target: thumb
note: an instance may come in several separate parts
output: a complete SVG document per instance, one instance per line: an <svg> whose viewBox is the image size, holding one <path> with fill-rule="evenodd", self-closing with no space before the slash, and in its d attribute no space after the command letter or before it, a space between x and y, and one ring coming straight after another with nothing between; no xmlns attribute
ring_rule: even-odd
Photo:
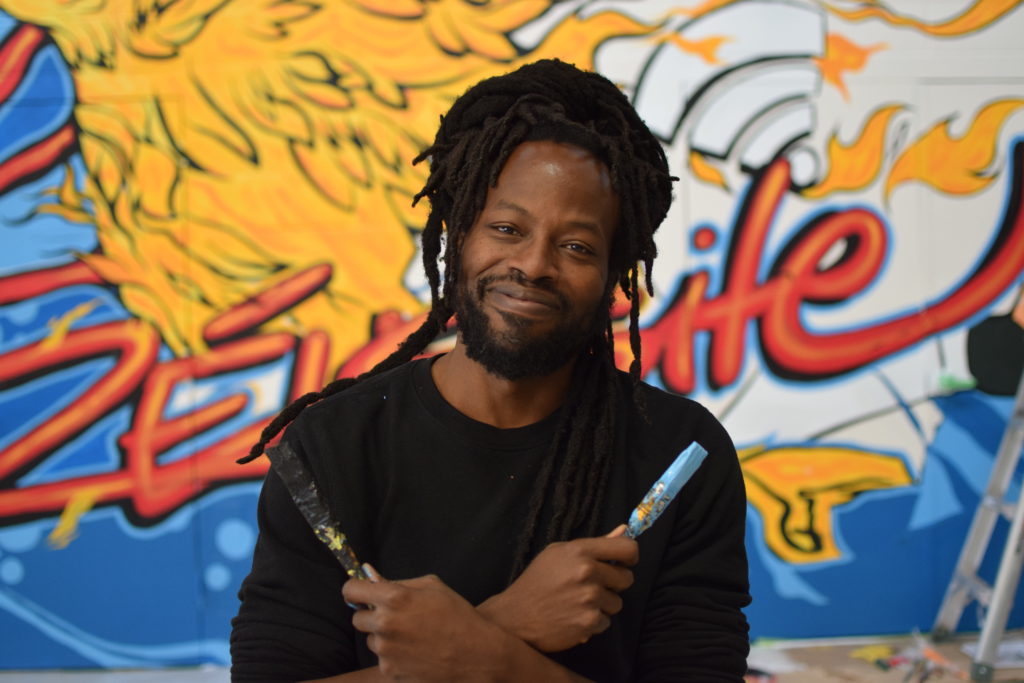
<svg viewBox="0 0 1024 683"><path fill-rule="evenodd" d="M385 580L375 568L370 563L363 563L362 568L367 575L368 579L371 583L379 583L385 581Z"/></svg>
<svg viewBox="0 0 1024 683"><path fill-rule="evenodd" d="M625 534L627 528L627 524L620 524L612 530L612 531L605 535L605 538L612 538L619 537Z"/></svg>

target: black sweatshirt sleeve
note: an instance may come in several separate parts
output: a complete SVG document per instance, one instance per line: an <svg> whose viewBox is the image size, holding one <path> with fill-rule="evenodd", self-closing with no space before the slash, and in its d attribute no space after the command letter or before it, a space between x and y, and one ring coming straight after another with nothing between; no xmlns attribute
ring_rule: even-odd
<svg viewBox="0 0 1024 683"><path fill-rule="evenodd" d="M252 570L242 584L239 594L241 604L231 632L232 681L293 681L324 677L357 669L351 609L342 601L341 588L347 577L329 551L319 542L291 499L283 483L272 470L267 475L259 500L257 514L260 533L254 552Z"/></svg>
<svg viewBox="0 0 1024 683"><path fill-rule="evenodd" d="M743 681L749 649L748 623L741 609L750 603L747 562L744 540L746 507L744 482L734 447L724 428L702 408L703 422L698 431L698 440L708 451L707 459L680 495L686 506L676 518L670 541L666 547L643 621L635 681Z"/></svg>

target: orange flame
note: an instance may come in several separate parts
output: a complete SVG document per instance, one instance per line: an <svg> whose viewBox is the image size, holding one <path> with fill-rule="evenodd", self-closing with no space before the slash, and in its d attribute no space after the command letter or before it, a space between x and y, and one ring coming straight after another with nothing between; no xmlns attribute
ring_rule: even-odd
<svg viewBox="0 0 1024 683"><path fill-rule="evenodd" d="M729 188L722 172L717 168L711 164L705 156L698 152L690 150L689 159L689 168L694 177L702 181L722 188L728 191Z"/></svg>
<svg viewBox="0 0 1024 683"><path fill-rule="evenodd" d="M674 8L668 12L668 16L672 16L697 17L738 2L738 0L706 0L693 8Z"/></svg>
<svg viewBox="0 0 1024 683"><path fill-rule="evenodd" d="M862 21L868 19L877 18L896 26L906 26L927 34L940 37L960 36L980 30L997 21L1004 15L1022 3L1024 0L977 0L964 12L948 20L931 24L906 15L897 14L877 0L867 0L863 3L868 6L850 10L845 10L825 2L826 9L837 16L849 21Z"/></svg>
<svg viewBox="0 0 1024 683"><path fill-rule="evenodd" d="M676 33L669 33L664 35L654 36L651 41L659 44L667 42L672 44L683 52L696 55L708 64L717 65L723 63L717 54L722 45L732 39L726 36L711 36L696 40L689 40Z"/></svg>
<svg viewBox="0 0 1024 683"><path fill-rule="evenodd" d="M864 126L858 138L851 145L844 145L839 139L838 133L834 133L829 140L828 147L829 168L827 176L817 185L803 190L802 195L812 199L819 199L836 191L853 191L861 189L872 183L878 176L881 170L886 133L893 116L903 109L903 105L889 105L875 111Z"/></svg>
<svg viewBox="0 0 1024 683"><path fill-rule="evenodd" d="M865 47L856 44L839 34L829 33L827 37L825 57L812 59L819 68L825 81L836 87L845 99L849 99L849 93L843 78L844 72L859 72L864 68L871 54L887 48L888 44L880 43Z"/></svg>
<svg viewBox="0 0 1024 683"><path fill-rule="evenodd" d="M977 115L965 134L959 138L952 137L949 132L950 119L939 122L923 135L897 159L886 182L885 194L887 198L899 184L917 180L928 184L940 191L949 194L972 194L985 188L994 178L996 173L985 173L995 157L998 135L1005 119L1024 104L1023 99L1007 99L987 104Z"/></svg>

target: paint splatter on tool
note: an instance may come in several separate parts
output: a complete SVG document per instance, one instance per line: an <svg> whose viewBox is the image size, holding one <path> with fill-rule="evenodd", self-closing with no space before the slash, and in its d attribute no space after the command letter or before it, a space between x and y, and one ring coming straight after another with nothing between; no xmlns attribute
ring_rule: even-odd
<svg viewBox="0 0 1024 683"><path fill-rule="evenodd" d="M340 529L338 523L333 519L325 502L321 496L315 482L299 456L287 443L282 443L274 447L268 448L266 452L274 469L285 485L300 512L312 529L319 540L325 544L342 566L350 577L369 580L377 579L358 560L345 535Z"/></svg>
<svg viewBox="0 0 1024 683"><path fill-rule="evenodd" d="M626 536L634 539L651 526L703 462L708 453L698 442L693 442L682 451L654 484L631 514L627 526Z"/></svg>

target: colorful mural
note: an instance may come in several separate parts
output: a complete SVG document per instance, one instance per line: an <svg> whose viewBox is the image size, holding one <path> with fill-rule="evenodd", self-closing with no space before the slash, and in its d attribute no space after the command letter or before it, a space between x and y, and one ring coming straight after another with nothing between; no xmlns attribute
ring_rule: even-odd
<svg viewBox="0 0 1024 683"><path fill-rule="evenodd" d="M929 630L987 477L1024 363L1024 99L1021 0L886 3L800 0L604 1L566 0L0 0L0 623L0 667L115 667L226 663L229 624L255 539L254 508L265 463L233 464L287 399L371 366L411 330L427 306L415 239L425 209L409 206L426 173L408 163L431 137L439 116L470 83L539 58L556 57L598 70L620 83L664 144L680 180L675 205L660 233L655 293L642 312L646 380L703 401L723 420L736 442L747 481L754 637L816 637ZM977 614L967 613L960 627L977 628Z"/></svg>

